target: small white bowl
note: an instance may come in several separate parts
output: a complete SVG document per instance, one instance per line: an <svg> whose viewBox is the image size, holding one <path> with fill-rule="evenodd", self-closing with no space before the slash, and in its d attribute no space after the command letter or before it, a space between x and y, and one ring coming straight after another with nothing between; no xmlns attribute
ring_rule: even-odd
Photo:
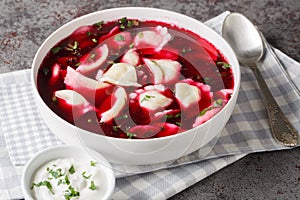
<svg viewBox="0 0 300 200"><path fill-rule="evenodd" d="M26 200L30 200L34 199L33 190L32 192L31 187L33 182L33 178L38 169L47 163L53 160L67 158L73 158L86 160L88 163L92 160L97 162L96 168L97 166L104 176L100 181L105 182L105 191L103 196L103 200L110 199L114 191L115 183L115 177L111 166L107 160L100 154L95 151L85 147L76 146L72 145L59 145L57 146L50 147L38 153L32 158L28 161L24 169L22 176L21 182L23 195Z"/></svg>

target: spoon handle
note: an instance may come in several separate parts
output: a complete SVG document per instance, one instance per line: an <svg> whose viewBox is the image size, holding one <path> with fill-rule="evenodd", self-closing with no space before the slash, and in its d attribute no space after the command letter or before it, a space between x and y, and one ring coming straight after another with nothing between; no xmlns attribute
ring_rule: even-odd
<svg viewBox="0 0 300 200"><path fill-rule="evenodd" d="M269 44L264 36L262 32L259 31L263 43L265 48L266 48L266 52L267 50L271 55L279 67L279 68L285 76L289 81L291 86L296 93L297 93L298 97L300 97L300 91L290 76L287 72L287 70L286 68L281 62L278 58L274 51Z"/></svg>
<svg viewBox="0 0 300 200"><path fill-rule="evenodd" d="M259 69L256 64L249 64L249 65L256 77L258 83L261 89L262 98L267 110L270 125L273 136L278 142L286 146L294 146L298 144L299 139L299 135L297 131L289 121L284 114L278 105L271 93Z"/></svg>

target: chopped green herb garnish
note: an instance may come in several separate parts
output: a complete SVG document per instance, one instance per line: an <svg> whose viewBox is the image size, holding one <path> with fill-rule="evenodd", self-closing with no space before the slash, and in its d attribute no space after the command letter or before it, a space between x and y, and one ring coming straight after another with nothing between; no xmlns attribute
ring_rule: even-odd
<svg viewBox="0 0 300 200"><path fill-rule="evenodd" d="M181 126L181 123L179 122L174 123L179 126Z"/></svg>
<svg viewBox="0 0 300 200"><path fill-rule="evenodd" d="M115 36L114 39L114 40L119 41L124 41L125 39L125 37L123 35L119 34Z"/></svg>
<svg viewBox="0 0 300 200"><path fill-rule="evenodd" d="M181 113L177 113L175 116L175 118L177 118L181 117Z"/></svg>
<svg viewBox="0 0 300 200"><path fill-rule="evenodd" d="M94 182L95 181L91 181L91 185L90 185L89 189L94 190L98 189L97 188Z"/></svg>
<svg viewBox="0 0 300 200"><path fill-rule="evenodd" d="M128 20L127 25L128 28L131 28L133 23L132 21Z"/></svg>
<svg viewBox="0 0 300 200"><path fill-rule="evenodd" d="M206 108L201 111L199 115L199 116L203 116L207 111L212 109L212 107L208 107L210 108Z"/></svg>
<svg viewBox="0 0 300 200"><path fill-rule="evenodd" d="M75 173L75 169L73 165L68 169L70 170L68 170L71 175L73 175Z"/></svg>
<svg viewBox="0 0 300 200"><path fill-rule="evenodd" d="M113 130L115 131L119 131L117 130L120 129L121 125L115 125L117 126L113 126Z"/></svg>
<svg viewBox="0 0 300 200"><path fill-rule="evenodd" d="M223 62L218 62L215 64L220 65L222 65L222 68L225 69L231 68L231 65L229 63Z"/></svg>
<svg viewBox="0 0 300 200"><path fill-rule="evenodd" d="M222 99L218 99L214 101L212 106L204 109L200 112L199 116L203 116L206 112L215 108L217 108L223 106L223 100Z"/></svg>
<svg viewBox="0 0 300 200"><path fill-rule="evenodd" d="M63 180L61 179L60 179L57 184L58 187L59 185L63 184Z"/></svg>
<svg viewBox="0 0 300 200"><path fill-rule="evenodd" d="M139 32L138 34L139 38L143 38L144 35L143 32Z"/></svg>
<svg viewBox="0 0 300 200"><path fill-rule="evenodd" d="M89 36L93 33L89 31L88 31L86 32L87 36Z"/></svg>
<svg viewBox="0 0 300 200"><path fill-rule="evenodd" d="M96 56L95 52L94 54L93 52L90 56L90 60L93 60Z"/></svg>
<svg viewBox="0 0 300 200"><path fill-rule="evenodd" d="M74 41L73 50L74 48L74 50L78 48L79 43L76 41Z"/></svg>
<svg viewBox="0 0 300 200"><path fill-rule="evenodd" d="M70 182L68 176L66 174L65 178L64 182L65 181L64 183L68 185L70 184Z"/></svg>
<svg viewBox="0 0 300 200"><path fill-rule="evenodd" d="M88 175L88 176L84 174L86 174L85 170L83 173L82 171L82 175L85 179L89 179L92 175L93 174Z"/></svg>
<svg viewBox="0 0 300 200"><path fill-rule="evenodd" d="M33 183L31 187L31 189L36 186L37 187L46 186L51 193L54 194L52 186L50 182L45 180L46 181L42 181L38 183Z"/></svg>
<svg viewBox="0 0 300 200"><path fill-rule="evenodd" d="M123 30L124 29L127 27L123 24L122 24L118 27Z"/></svg>
<svg viewBox="0 0 300 200"><path fill-rule="evenodd" d="M132 49L134 47L134 43L131 43L129 47L130 48Z"/></svg>
<svg viewBox="0 0 300 200"><path fill-rule="evenodd" d="M62 185L60 184L70 185L70 181L68 176L66 174L64 179L59 179L58 183L57 181L57 186Z"/></svg>
<svg viewBox="0 0 300 200"><path fill-rule="evenodd" d="M79 43L76 41L75 40L72 44L69 40L69 44L68 42L64 48L69 51L76 52L74 53L79 52L77 50L79 46Z"/></svg>
<svg viewBox="0 0 300 200"><path fill-rule="evenodd" d="M50 70L48 69L50 68L46 68L46 67L42 69L43 72L45 76L47 76Z"/></svg>
<svg viewBox="0 0 300 200"><path fill-rule="evenodd" d="M221 99L216 99L218 100L214 101L213 105L214 109L215 107L219 107L223 106L223 100Z"/></svg>
<svg viewBox="0 0 300 200"><path fill-rule="evenodd" d="M166 118L168 119L172 119L174 116L170 114L166 114Z"/></svg>
<svg viewBox="0 0 300 200"><path fill-rule="evenodd" d="M104 21L99 21L101 22L98 22L94 24L93 25L97 27L99 28L97 29L102 29L102 25L104 24Z"/></svg>
<svg viewBox="0 0 300 200"><path fill-rule="evenodd" d="M55 47L51 49L52 53L56 54L57 53L61 50L61 47Z"/></svg>
<svg viewBox="0 0 300 200"><path fill-rule="evenodd" d="M77 67L81 65L82 64L79 62L74 65Z"/></svg>
<svg viewBox="0 0 300 200"><path fill-rule="evenodd" d="M141 101L141 103L144 101L146 101L150 99L151 98L155 98L155 96L147 95L145 95Z"/></svg>
<svg viewBox="0 0 300 200"><path fill-rule="evenodd" d="M97 162L93 161L90 161L90 166L96 166Z"/></svg>
<svg viewBox="0 0 300 200"><path fill-rule="evenodd" d="M47 168L48 173L54 178L56 179L64 175L62 172L62 170L63 169L59 168L55 170Z"/></svg>
<svg viewBox="0 0 300 200"><path fill-rule="evenodd" d="M133 26L137 26L139 25L139 21L137 20L129 20L125 17L122 18L118 20L119 26L120 29L131 28Z"/></svg>
<svg viewBox="0 0 300 200"><path fill-rule="evenodd" d="M69 200L74 197L79 197L80 195L81 194L77 191L71 186L70 185L68 189L70 190L66 190L66 193L64 195L65 199L68 200Z"/></svg>
<svg viewBox="0 0 300 200"><path fill-rule="evenodd" d="M107 61L108 64L114 64L116 63L112 60Z"/></svg>
<svg viewBox="0 0 300 200"><path fill-rule="evenodd" d="M136 136L135 134L128 132L126 132L127 137L130 139L131 139Z"/></svg>
<svg viewBox="0 0 300 200"><path fill-rule="evenodd" d="M127 18L125 17L122 18L118 20L120 21L118 21L120 24L125 23L127 22Z"/></svg>

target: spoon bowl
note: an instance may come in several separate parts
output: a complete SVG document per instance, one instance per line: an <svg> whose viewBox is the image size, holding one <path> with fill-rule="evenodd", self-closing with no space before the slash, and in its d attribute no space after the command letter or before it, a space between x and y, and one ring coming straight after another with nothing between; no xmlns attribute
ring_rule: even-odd
<svg viewBox="0 0 300 200"><path fill-rule="evenodd" d="M299 135L297 131L288 120L278 105L268 87L263 76L262 75L259 68L256 63L258 61L261 59L264 53L264 48L263 41L258 31L255 27L246 17L241 14L237 13L231 13L225 18L222 29L222 35L224 38L230 45L234 51L239 61L250 67L254 74L260 87L261 96L266 108L268 114L270 127L272 134L276 141L283 145L288 146L296 146L299 141Z"/></svg>
<svg viewBox="0 0 300 200"><path fill-rule="evenodd" d="M236 55L238 59L241 63L252 63L257 61L263 56L264 48L262 40L259 33L255 27L246 17L241 14L237 13L233 13L229 15L225 19L222 30L222 35L226 41L231 41L229 42Z"/></svg>

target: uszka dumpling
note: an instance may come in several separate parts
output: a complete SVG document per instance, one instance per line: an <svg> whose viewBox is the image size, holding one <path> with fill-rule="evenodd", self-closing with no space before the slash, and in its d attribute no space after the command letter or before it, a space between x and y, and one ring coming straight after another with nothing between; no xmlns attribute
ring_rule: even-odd
<svg viewBox="0 0 300 200"><path fill-rule="evenodd" d="M176 82L179 78L180 76L181 64L178 62L173 60L165 59L150 59L144 58L143 60L146 65L151 73L153 74L154 80L153 79L154 84L165 84L172 83Z"/></svg>
<svg viewBox="0 0 300 200"><path fill-rule="evenodd" d="M166 27L158 26L153 30L149 30L140 32L135 36L134 41L134 47L139 49L146 48L155 48L155 51L159 51L171 40L171 36L168 32L168 30Z"/></svg>

